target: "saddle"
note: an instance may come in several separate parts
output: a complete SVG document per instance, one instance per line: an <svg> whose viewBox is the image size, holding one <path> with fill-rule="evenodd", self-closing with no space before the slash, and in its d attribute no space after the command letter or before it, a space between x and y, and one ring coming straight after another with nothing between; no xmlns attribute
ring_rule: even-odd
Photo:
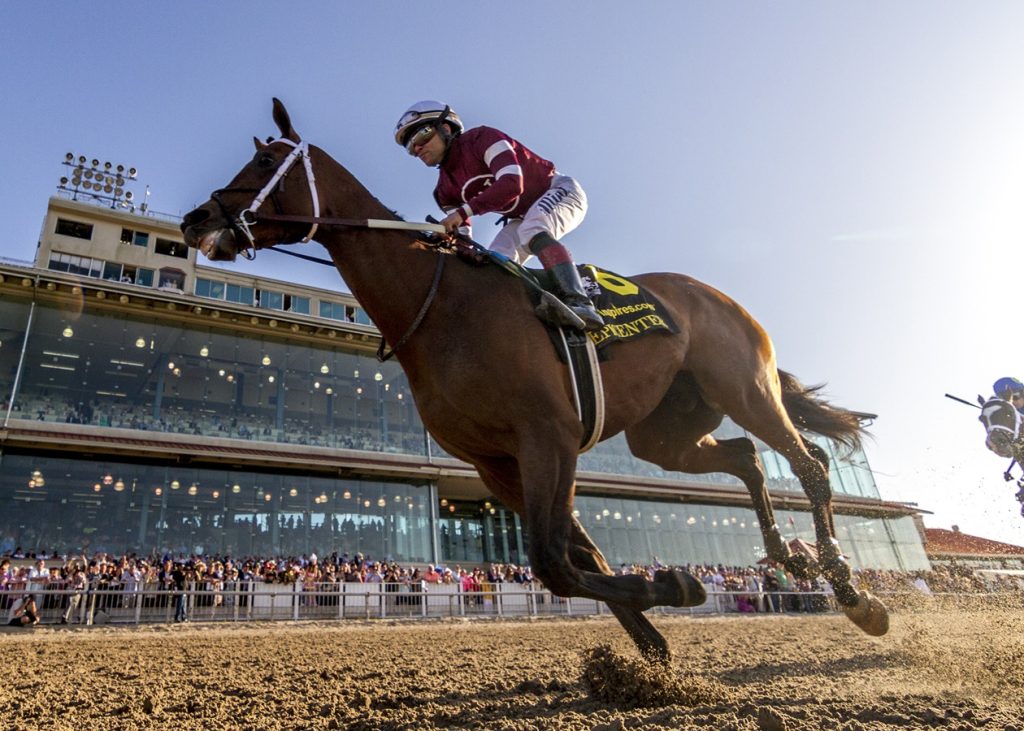
<svg viewBox="0 0 1024 731"><path fill-rule="evenodd" d="M552 293L553 278L544 269L528 269L497 253L489 250L470 240L456 237L452 243L456 255L475 266L494 264L521 280L526 287L535 312L544 324L557 354L570 370L574 401L584 432L580 447L581 454L596 444L603 430L604 412L604 398L598 355L604 355L604 348L613 343L660 331L676 333L678 329L659 300L641 287L626 278L591 265L576 265L584 288L606 323L600 330L584 332L579 318Z"/></svg>

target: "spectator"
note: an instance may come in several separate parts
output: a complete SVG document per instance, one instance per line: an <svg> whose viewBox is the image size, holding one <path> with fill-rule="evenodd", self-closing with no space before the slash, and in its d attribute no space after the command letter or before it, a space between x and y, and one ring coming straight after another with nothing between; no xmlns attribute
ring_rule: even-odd
<svg viewBox="0 0 1024 731"><path fill-rule="evenodd" d="M30 593L21 598L19 602L14 606L11 618L8 623L9 626L24 627L34 626L40 622L37 606L34 598Z"/></svg>

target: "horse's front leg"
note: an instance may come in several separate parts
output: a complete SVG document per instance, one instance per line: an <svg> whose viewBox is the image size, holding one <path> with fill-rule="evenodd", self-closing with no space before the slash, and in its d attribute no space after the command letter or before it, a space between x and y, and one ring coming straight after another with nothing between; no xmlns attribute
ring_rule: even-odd
<svg viewBox="0 0 1024 731"><path fill-rule="evenodd" d="M573 533L571 512L575 486L576 450L571 437L564 439L562 449L551 449L551 441L536 441L525 445L518 456L523 489L524 513L530 538L529 556L534 574L556 595L586 597L640 611L656 606L686 607L700 605L706 598L703 586L696 578L683 571L658 571L653 582L640 575L612 576L581 569L568 559Z"/></svg>
<svg viewBox="0 0 1024 731"><path fill-rule="evenodd" d="M666 640L641 611L612 602L606 604L637 646L643 656L651 660L668 663L671 659L671 654ZM573 535L570 550L570 559L575 566L586 571L592 571L611 576L613 572L605 558L575 516L572 520Z"/></svg>

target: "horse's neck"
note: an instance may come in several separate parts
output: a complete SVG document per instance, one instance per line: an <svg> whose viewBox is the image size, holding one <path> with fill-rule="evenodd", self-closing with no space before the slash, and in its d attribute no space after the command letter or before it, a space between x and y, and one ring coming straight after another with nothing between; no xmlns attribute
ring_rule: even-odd
<svg viewBox="0 0 1024 731"><path fill-rule="evenodd" d="M326 248L347 285L382 333L392 341L403 333L414 318L426 295L436 264L436 258L419 249L415 244L415 237L408 232L380 229L329 225L321 227L316 239ZM380 202L345 168L325 155L328 163L319 165L318 180L321 191L321 217L332 218L400 220Z"/></svg>

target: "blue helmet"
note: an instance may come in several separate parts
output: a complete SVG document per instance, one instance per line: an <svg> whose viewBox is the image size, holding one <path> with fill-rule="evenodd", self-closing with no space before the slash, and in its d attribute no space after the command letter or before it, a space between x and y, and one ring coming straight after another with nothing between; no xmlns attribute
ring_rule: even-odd
<svg viewBox="0 0 1024 731"><path fill-rule="evenodd" d="M1001 377L993 385L993 392L996 397L1008 400L1015 394L1024 394L1024 383L1015 378L1009 377Z"/></svg>

